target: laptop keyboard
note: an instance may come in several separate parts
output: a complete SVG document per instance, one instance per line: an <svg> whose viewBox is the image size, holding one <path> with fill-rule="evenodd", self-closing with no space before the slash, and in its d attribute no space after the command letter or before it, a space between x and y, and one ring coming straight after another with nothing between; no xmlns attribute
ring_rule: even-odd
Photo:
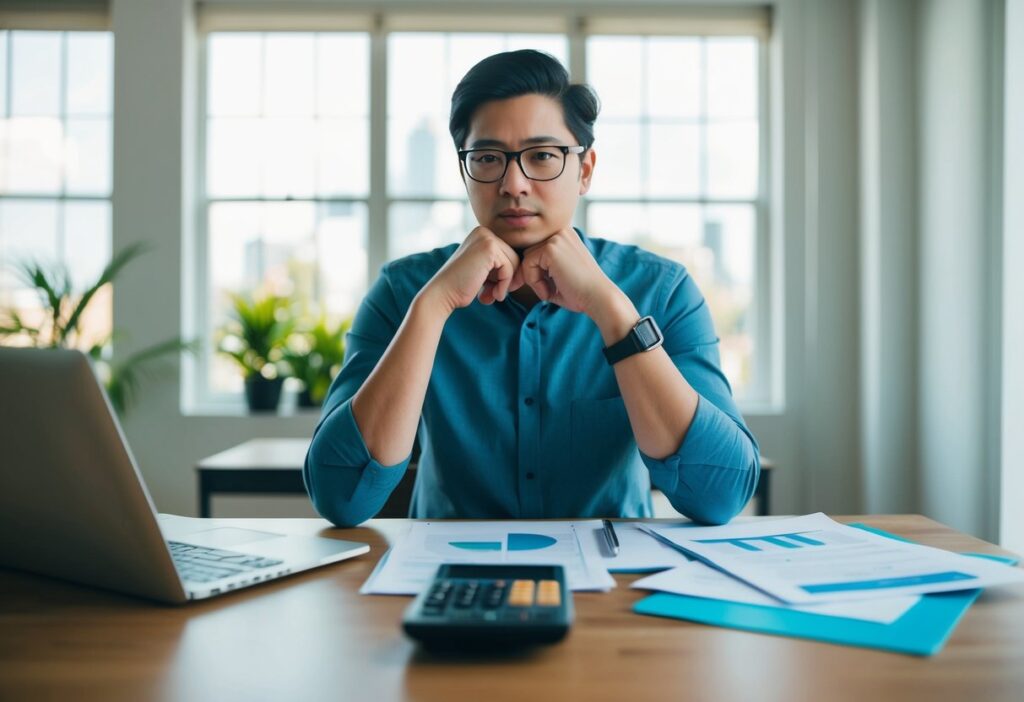
<svg viewBox="0 0 1024 702"><path fill-rule="evenodd" d="M171 555L177 569L183 580L195 583L206 583L239 574L273 566L280 565L283 561L243 553L200 546L178 542L169 541Z"/></svg>

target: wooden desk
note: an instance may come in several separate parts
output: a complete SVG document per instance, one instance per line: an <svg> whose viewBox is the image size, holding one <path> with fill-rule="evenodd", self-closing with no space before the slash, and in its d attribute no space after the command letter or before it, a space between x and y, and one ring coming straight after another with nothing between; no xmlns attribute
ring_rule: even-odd
<svg viewBox="0 0 1024 702"><path fill-rule="evenodd" d="M212 517L211 499L214 494L306 494L301 472L310 443L310 439L278 438L262 438L248 441L201 460L196 466L200 517ZM415 464L412 464L381 511L378 517L404 517L408 515L415 477ZM754 495L757 502L756 514L764 516L769 514L771 475L775 466L773 461L761 457L761 471Z"/></svg>
<svg viewBox="0 0 1024 702"><path fill-rule="evenodd" d="M929 659L764 635L632 614L629 607L646 594L626 587L639 576L616 576L619 587L612 592L575 594L576 622L563 643L512 657L438 658L422 652L400 632L399 620L410 598L356 594L390 539L403 530L405 520L375 520L362 529L336 530L319 520L231 520L224 523L323 535L369 542L373 550L366 556L223 597L182 607L169 607L0 569L0 699L5 700L261 700L472 700L534 702L545 700L672 700L745 701L834 700L926 702L1020 700L1024 684L1024 591L1021 587L995 589L984 594L967 613L941 654ZM926 544L959 551L1001 553L1000 549L920 516L840 517L840 521L862 521Z"/></svg>

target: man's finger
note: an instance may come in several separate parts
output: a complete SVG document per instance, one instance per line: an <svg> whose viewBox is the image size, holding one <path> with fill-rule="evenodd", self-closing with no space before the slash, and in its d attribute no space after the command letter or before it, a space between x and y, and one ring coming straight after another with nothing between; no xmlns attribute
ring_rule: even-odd
<svg viewBox="0 0 1024 702"><path fill-rule="evenodd" d="M523 287L525 283L522 272L522 266L518 266L509 283L508 290L509 292L513 292Z"/></svg>
<svg viewBox="0 0 1024 702"><path fill-rule="evenodd" d="M541 255L536 250L525 252L519 269L525 283L543 300L547 300L553 293L553 287L548 282L549 276L547 271L544 267Z"/></svg>
<svg viewBox="0 0 1024 702"><path fill-rule="evenodd" d="M502 242L503 246L499 247L499 254L497 258L498 267L492 271L497 273L497 282L495 292L495 299L502 301L507 297L508 292L512 289L511 285L517 273L519 266L519 261L518 257L513 250Z"/></svg>
<svg viewBox="0 0 1024 702"><path fill-rule="evenodd" d="M553 280L547 277L544 277L531 285L531 286L539 298L546 301L552 299L556 293L556 288Z"/></svg>
<svg viewBox="0 0 1024 702"><path fill-rule="evenodd" d="M495 287L496 283L488 281L489 282L485 282L477 296L478 300L485 305L491 305L495 300Z"/></svg>

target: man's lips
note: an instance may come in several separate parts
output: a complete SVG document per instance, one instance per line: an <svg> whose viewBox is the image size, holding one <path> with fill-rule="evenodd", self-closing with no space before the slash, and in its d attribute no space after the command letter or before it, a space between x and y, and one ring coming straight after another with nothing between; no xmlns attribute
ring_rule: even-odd
<svg viewBox="0 0 1024 702"><path fill-rule="evenodd" d="M500 212L498 216L508 224L515 227L526 226L533 218L537 216L536 212L523 209L507 209Z"/></svg>

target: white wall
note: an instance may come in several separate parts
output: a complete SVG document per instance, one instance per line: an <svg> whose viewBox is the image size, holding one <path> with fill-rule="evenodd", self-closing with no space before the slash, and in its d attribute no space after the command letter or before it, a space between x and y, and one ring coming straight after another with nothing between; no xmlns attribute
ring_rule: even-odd
<svg viewBox="0 0 1024 702"><path fill-rule="evenodd" d="M858 155L857 32L857 4L783 0L774 3L774 35L771 50L772 113L772 183L773 275L778 288L776 302L782 313L777 336L784 381L781 411L746 416L761 445L762 453L777 461L779 469L773 480L773 512L790 513L823 510L838 514L861 512L859 431L858 264Z"/></svg>
<svg viewBox="0 0 1024 702"><path fill-rule="evenodd" d="M861 3L860 50L860 156L861 370L861 443L863 454L863 510L877 514L918 510L917 476L917 278L916 125L916 3L866 0Z"/></svg>
<svg viewBox="0 0 1024 702"><path fill-rule="evenodd" d="M1024 268L1024 86L1024 0L1009 0L1006 6L1004 83L1005 87L1005 134L1003 205L1002 298L1002 451L1000 544L1019 554L1024 554L1024 275L1020 275Z"/></svg>
<svg viewBox="0 0 1024 702"><path fill-rule="evenodd" d="M801 421L804 451L802 457L807 485L806 509L840 513L860 512L860 488L858 320L859 271L858 260L858 165L857 24L857 4L808 2L804 7L807 35L805 95L807 139L805 143L806 174L805 187L805 332L803 368L798 377L803 383ZM799 301L787 300L788 308L798 310Z"/></svg>
<svg viewBox="0 0 1024 702"><path fill-rule="evenodd" d="M995 538L994 517L990 509L998 453L987 427L999 420L992 407L990 350L999 330L992 325L989 311L996 302L990 294L989 282L995 273L990 249L996 224L989 197L994 185L991 150L992 102L989 79L992 68L993 15L995 3L976 3L957 0L932 0L921 4L919 57L919 119L920 317L919 417L922 509L928 515L958 529Z"/></svg>

